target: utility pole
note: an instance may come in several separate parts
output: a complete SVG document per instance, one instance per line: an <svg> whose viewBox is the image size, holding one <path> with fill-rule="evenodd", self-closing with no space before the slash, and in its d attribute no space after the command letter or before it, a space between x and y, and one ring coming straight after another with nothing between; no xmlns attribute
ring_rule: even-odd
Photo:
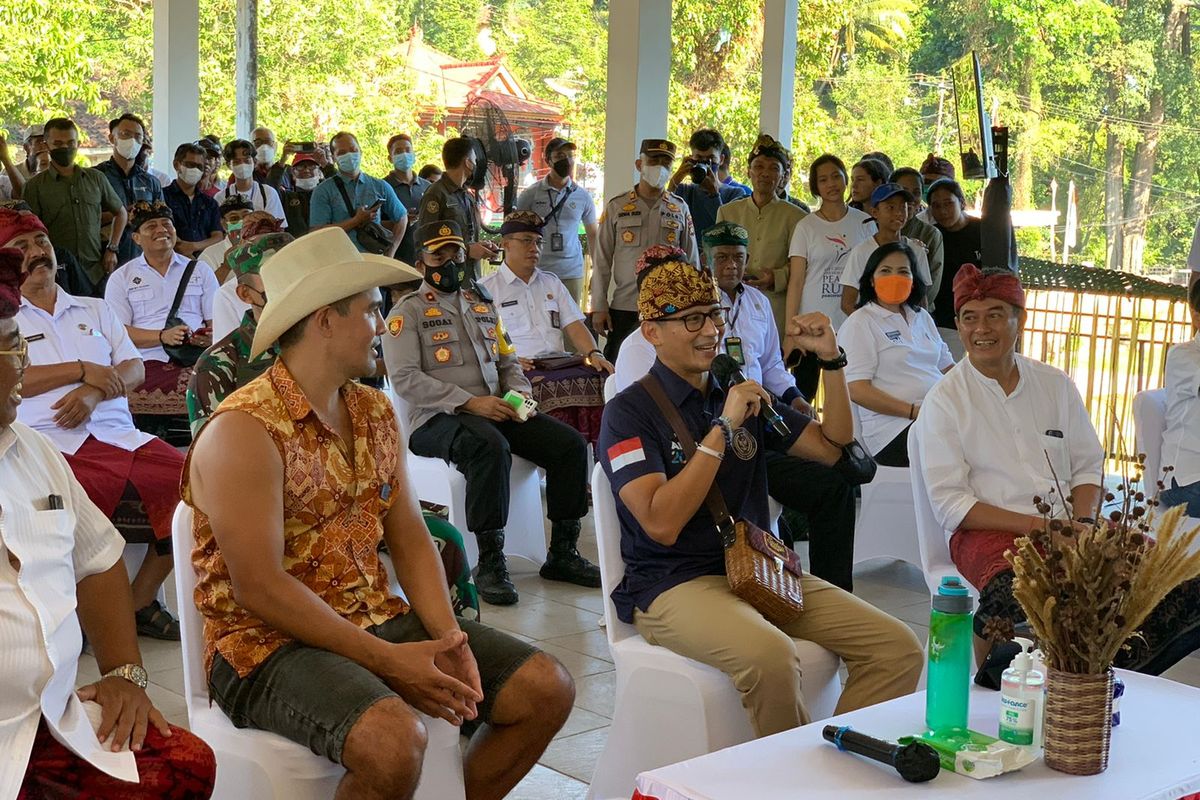
<svg viewBox="0 0 1200 800"><path fill-rule="evenodd" d="M236 75L236 90L235 95L236 107L235 132L238 137L248 139L257 122L257 82L258 4L257 0L237 0L235 41Z"/></svg>

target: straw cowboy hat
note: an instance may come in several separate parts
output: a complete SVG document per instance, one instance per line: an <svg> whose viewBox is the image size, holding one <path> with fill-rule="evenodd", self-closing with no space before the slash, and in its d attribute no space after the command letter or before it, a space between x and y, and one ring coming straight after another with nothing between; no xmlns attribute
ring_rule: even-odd
<svg viewBox="0 0 1200 800"><path fill-rule="evenodd" d="M284 332L319 308L372 288L423 279L423 274L407 264L387 257L360 253L343 229L331 227L309 233L284 246L260 270L267 301L256 327L250 358L256 358L272 346Z"/></svg>

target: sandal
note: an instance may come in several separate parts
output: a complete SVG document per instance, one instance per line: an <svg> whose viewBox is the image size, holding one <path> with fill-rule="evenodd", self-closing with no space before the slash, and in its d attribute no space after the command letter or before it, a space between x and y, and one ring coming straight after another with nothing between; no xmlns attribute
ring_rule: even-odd
<svg viewBox="0 0 1200 800"><path fill-rule="evenodd" d="M135 619L138 635L169 641L181 641L180 623L156 599L149 605L135 612Z"/></svg>

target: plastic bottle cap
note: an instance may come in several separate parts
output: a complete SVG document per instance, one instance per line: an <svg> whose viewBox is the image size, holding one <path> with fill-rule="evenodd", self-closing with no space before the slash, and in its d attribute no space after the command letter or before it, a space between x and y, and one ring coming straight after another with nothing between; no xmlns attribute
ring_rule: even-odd
<svg viewBox="0 0 1200 800"><path fill-rule="evenodd" d="M941 578L938 591L932 598L932 607L934 611L949 614L970 614L973 610L973 599L959 577L955 576L945 576Z"/></svg>
<svg viewBox="0 0 1200 800"><path fill-rule="evenodd" d="M1033 642L1026 638L1018 637L1013 640L1020 645L1022 649L1018 654L1014 656L1011 667L1019 672L1028 673L1032 668L1033 659L1031 653L1033 646Z"/></svg>
<svg viewBox="0 0 1200 800"><path fill-rule="evenodd" d="M956 596L964 596L968 594L968 590L957 576L942 576L938 590L938 594Z"/></svg>

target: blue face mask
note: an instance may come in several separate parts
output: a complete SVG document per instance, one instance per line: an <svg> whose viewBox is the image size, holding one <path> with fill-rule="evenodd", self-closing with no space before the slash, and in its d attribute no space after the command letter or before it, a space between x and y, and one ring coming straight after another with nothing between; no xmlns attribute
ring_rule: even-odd
<svg viewBox="0 0 1200 800"><path fill-rule="evenodd" d="M336 160L339 170L348 174L353 174L358 172L361 164L362 153L358 152L349 152L339 155Z"/></svg>
<svg viewBox="0 0 1200 800"><path fill-rule="evenodd" d="M412 169L415 163L415 154L410 152L402 152L393 156L392 161L394 168L399 171L406 172Z"/></svg>

